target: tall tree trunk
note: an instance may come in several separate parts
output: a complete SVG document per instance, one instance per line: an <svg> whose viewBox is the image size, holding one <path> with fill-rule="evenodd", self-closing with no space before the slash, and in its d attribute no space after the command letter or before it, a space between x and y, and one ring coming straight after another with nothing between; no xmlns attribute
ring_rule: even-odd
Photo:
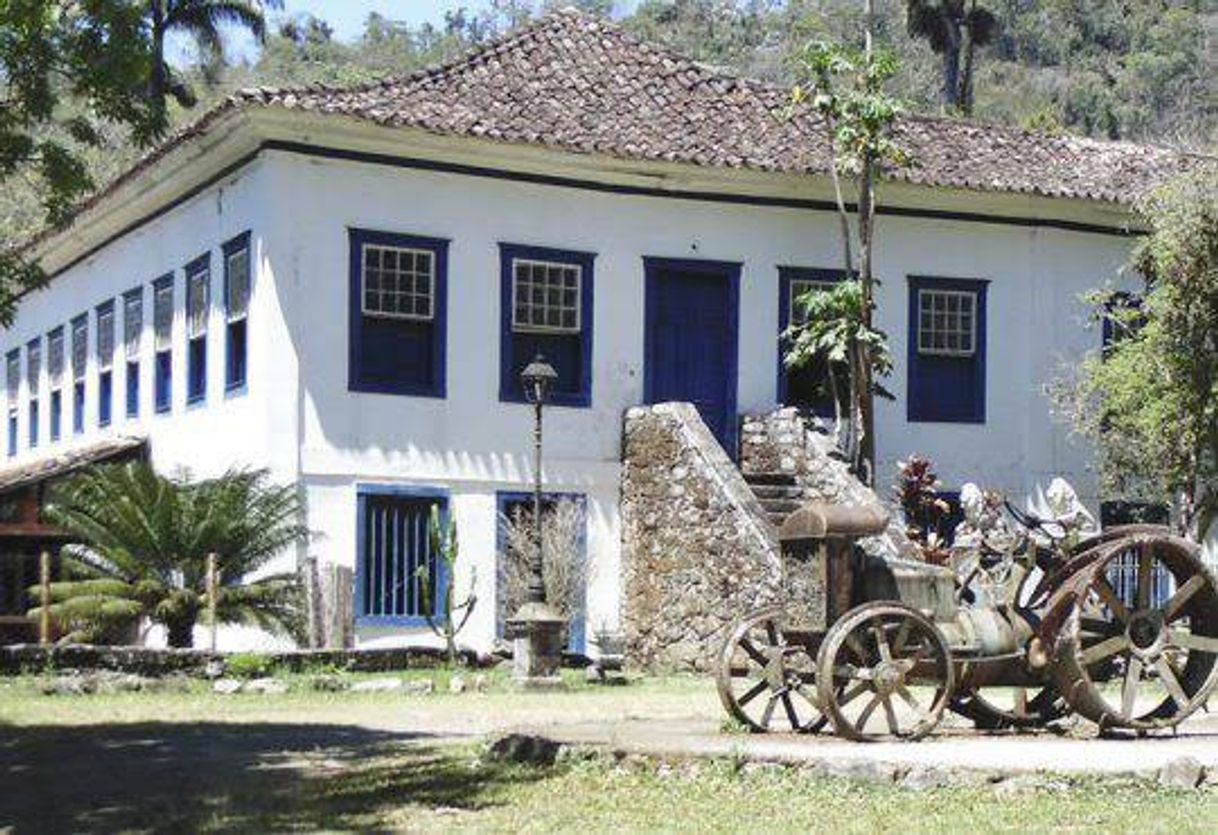
<svg viewBox="0 0 1218 835"><path fill-rule="evenodd" d="M860 254L859 259L859 277L862 293L862 311L863 325L868 329L872 328L874 300L874 282L872 272L874 205L875 160L869 157L864 159L859 191L858 217ZM874 430L874 404L872 366L867 346L860 346L857 371L858 383L852 386L858 393L859 401L857 451L854 462L856 470L870 485L874 466L875 453ZM875 19L875 0L866 0L865 59L870 74L874 51L873 34Z"/></svg>
<svg viewBox="0 0 1218 835"><path fill-rule="evenodd" d="M959 22L950 19L947 23L948 40L943 52L943 89L944 111L950 113L955 111L960 107L961 93L961 28Z"/></svg>
<svg viewBox="0 0 1218 835"><path fill-rule="evenodd" d="M958 108L960 113L967 117L972 117L974 110L974 83L976 43L972 29L966 28L967 43L964 50L964 56L963 67L960 80L960 92L958 98ZM976 5L974 1L974 11Z"/></svg>
<svg viewBox="0 0 1218 835"><path fill-rule="evenodd" d="M167 641L170 648L193 648L193 630L197 617L197 613L192 614L166 622Z"/></svg>
<svg viewBox="0 0 1218 835"><path fill-rule="evenodd" d="M163 0L151 0L152 36L152 49L150 74L148 86L148 93L151 105L160 116L164 119L167 82L167 70L164 53L165 37L165 12Z"/></svg>

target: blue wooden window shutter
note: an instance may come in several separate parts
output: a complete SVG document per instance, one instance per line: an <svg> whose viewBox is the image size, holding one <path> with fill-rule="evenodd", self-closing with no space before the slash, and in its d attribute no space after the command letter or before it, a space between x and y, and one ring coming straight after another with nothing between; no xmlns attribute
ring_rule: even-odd
<svg viewBox="0 0 1218 835"><path fill-rule="evenodd" d="M432 551L429 526L432 508L439 506L442 524L446 524L449 512L447 494L441 490L375 485L359 485L357 489L357 529L356 612L359 623L378 625L420 625L426 622L426 605L430 602L432 614L437 613L449 579L445 574L443 561ZM427 587L418 570L426 565Z"/></svg>
<svg viewBox="0 0 1218 835"><path fill-rule="evenodd" d="M224 267L225 355L225 390L229 395L244 392L247 384L248 352L248 319L252 272L250 240L250 232L246 231L223 245Z"/></svg>
<svg viewBox="0 0 1218 835"><path fill-rule="evenodd" d="M506 402L525 402L520 373L537 354L542 354L559 375L549 397L552 405L587 408L592 402L594 287L594 253L500 243L501 285L500 400Z"/></svg>
<svg viewBox="0 0 1218 835"><path fill-rule="evenodd" d="M909 276L907 419L911 422L986 423L987 280Z"/></svg>
<svg viewBox="0 0 1218 835"><path fill-rule="evenodd" d="M173 283L174 277L172 273L161 277L153 283L154 384L153 388L154 406L157 413L168 413L172 407L172 383L173 365L172 358L173 322L174 314Z"/></svg>
<svg viewBox="0 0 1218 835"><path fill-rule="evenodd" d="M358 229L349 229L349 391L392 394L445 398L448 240Z"/></svg>

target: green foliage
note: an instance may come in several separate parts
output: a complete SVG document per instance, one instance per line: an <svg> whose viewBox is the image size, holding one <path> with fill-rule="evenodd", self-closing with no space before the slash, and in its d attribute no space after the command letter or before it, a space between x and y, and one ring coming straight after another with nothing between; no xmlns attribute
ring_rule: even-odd
<svg viewBox="0 0 1218 835"><path fill-rule="evenodd" d="M272 659L264 654L248 652L230 655L225 660L224 669L227 676L240 679L252 679L266 677L272 673L275 665Z"/></svg>
<svg viewBox="0 0 1218 835"><path fill-rule="evenodd" d="M67 631L70 640L95 641L145 619L166 627L171 646L191 646L193 628L205 608L207 555L215 554L218 579L217 622L251 625L299 638L303 624L298 579L289 572L247 579L274 558L306 537L299 498L294 487L269 484L267 471L232 470L215 479L193 481L186 475L163 477L144 462L89 468L55 489L46 511L48 519L75 536L82 545L66 549L65 569L69 578L52 586L51 617Z"/></svg>
<svg viewBox="0 0 1218 835"><path fill-rule="evenodd" d="M907 30L912 37L924 39L943 60L943 81L942 85L944 108L949 112L957 110L964 115L972 115L974 103L974 76L977 49L991 44L999 34L1000 22L992 12L978 5L976 0L905 0Z"/></svg>
<svg viewBox="0 0 1218 835"><path fill-rule="evenodd" d="M442 573L449 580L444 586L438 621L435 614L432 595L437 578L431 577L429 567L425 564L419 566L416 573L420 580L424 613L429 627L445 641L446 658L449 666L456 665L458 653L456 637L467 624L476 604L476 569L471 572L469 591L464 599L458 603L455 594L456 565L460 551L455 517L451 514L447 520L443 519L438 505L432 505L429 523L430 551L443 565Z"/></svg>
<svg viewBox="0 0 1218 835"><path fill-rule="evenodd" d="M1052 387L1056 405L1076 429L1097 443L1105 488L1115 496L1175 502L1182 530L1201 539L1218 511L1218 165L1211 165L1165 185L1142 202L1138 209L1152 232L1137 247L1131 265L1146 281L1146 291L1140 305L1123 304L1108 291L1092 295L1097 317L1106 320L1119 338L1102 353L1093 354Z"/></svg>
<svg viewBox="0 0 1218 835"><path fill-rule="evenodd" d="M822 359L838 367L850 362L851 352L861 345L867 346L875 378L888 376L893 368L885 333L864 323L862 286L857 280L835 282L831 289L812 290L796 298L794 302L804 313L803 324L791 326L782 336L789 346L783 361L790 368L800 367ZM875 393L891 398L890 393L878 388Z"/></svg>

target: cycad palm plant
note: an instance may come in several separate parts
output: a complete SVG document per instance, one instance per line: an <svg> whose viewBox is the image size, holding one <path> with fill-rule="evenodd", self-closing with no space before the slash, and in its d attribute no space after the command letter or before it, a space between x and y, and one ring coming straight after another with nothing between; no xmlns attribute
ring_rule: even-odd
<svg viewBox="0 0 1218 835"><path fill-rule="evenodd" d="M48 520L76 536L81 544L65 549L65 580L52 584L50 614L71 640L96 641L143 620L166 627L170 647L191 647L193 629L206 607L208 554L216 554L217 592L216 620L220 623L243 623L299 638L303 620L298 577L288 572L247 580L275 557L307 537L300 500L294 487L271 484L266 471L232 470L215 479L192 481L188 475L164 477L143 462L89 468L55 489L47 509Z"/></svg>
<svg viewBox="0 0 1218 835"><path fill-rule="evenodd" d="M911 36L926 40L934 52L943 57L943 92L945 109L970 116L973 110L976 49L994 41L1000 31L1000 21L991 11L978 6L977 0L906 0L907 30Z"/></svg>

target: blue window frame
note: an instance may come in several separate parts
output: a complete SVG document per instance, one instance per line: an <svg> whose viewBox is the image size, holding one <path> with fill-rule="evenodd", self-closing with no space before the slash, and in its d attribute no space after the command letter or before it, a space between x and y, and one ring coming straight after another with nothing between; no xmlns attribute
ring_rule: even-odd
<svg viewBox="0 0 1218 835"><path fill-rule="evenodd" d="M85 427L86 384L88 348L88 314L81 314L73 319L71 325L71 369L73 381L73 434L82 434Z"/></svg>
<svg viewBox="0 0 1218 835"><path fill-rule="evenodd" d="M988 281L909 276L909 306L907 419L914 422L984 423L986 418L986 298Z"/></svg>
<svg viewBox="0 0 1218 835"><path fill-rule="evenodd" d="M247 381L248 336L248 311L251 288L251 266L250 233L247 231L225 243L222 248L224 260L225 359L225 391L230 394L245 392Z"/></svg>
<svg viewBox="0 0 1218 835"><path fill-rule="evenodd" d="M98 380L97 395L98 399L97 410L98 427L108 427L112 420L113 386L113 365L115 346L114 300L107 300L96 308L96 359Z"/></svg>
<svg viewBox="0 0 1218 835"><path fill-rule="evenodd" d="M448 240L358 229L350 229L349 363L348 382L349 391L435 397L446 396L445 376Z"/></svg>
<svg viewBox="0 0 1218 835"><path fill-rule="evenodd" d="M500 401L525 402L519 374L538 354L542 354L558 373L558 378L551 391L551 404L560 406L585 407L591 406L593 343L594 253L500 243L501 283Z"/></svg>
<svg viewBox="0 0 1218 835"><path fill-rule="evenodd" d="M28 419L28 444L32 449L39 444L39 430L40 418L39 399L42 364L42 345L40 337L32 340L27 344L26 352L27 364L27 376L29 392Z"/></svg>
<svg viewBox="0 0 1218 835"><path fill-rule="evenodd" d="M21 368L20 349L13 349L6 354L7 445L7 453L9 457L16 456L18 449L18 422L19 394L21 382Z"/></svg>
<svg viewBox="0 0 1218 835"><path fill-rule="evenodd" d="M187 362L187 404L192 405L202 404L206 399L207 387L207 356L210 306L210 252L189 263L185 269L186 296Z"/></svg>
<svg viewBox="0 0 1218 835"><path fill-rule="evenodd" d="M439 506L443 525L448 523L449 504L447 491L439 489L378 485L357 485L357 529L356 610L358 623L369 625L419 626L426 623L425 605L430 602L433 614L437 612L448 581L443 562L432 551L429 533L430 514L433 507ZM426 588L418 570L426 565L429 584Z"/></svg>
<svg viewBox="0 0 1218 835"><path fill-rule="evenodd" d="M818 360L795 369L788 368L783 360L790 344L780 336L779 343L777 382L777 403L807 409L822 417L831 417L834 412L829 377L829 366L826 361ZM845 274L843 270L788 266L779 266L779 335L794 323L802 322L804 317L797 300L810 291L828 289L834 284L841 281ZM849 382L843 373L838 373L836 380L842 393Z"/></svg>
<svg viewBox="0 0 1218 835"><path fill-rule="evenodd" d="M65 339L64 328L60 326L47 333L47 365L50 391L49 436L51 443L57 442L62 437L62 423L63 401L62 392L65 364Z"/></svg>
<svg viewBox="0 0 1218 835"><path fill-rule="evenodd" d="M154 406L157 413L168 413L172 406L172 338L174 310L173 287L173 275L169 274L153 281L154 378Z"/></svg>
<svg viewBox="0 0 1218 835"><path fill-rule="evenodd" d="M524 491L499 491L496 495L497 515L496 554L497 589L496 626L498 636L504 636L507 618L514 614L509 609L507 598L507 571L508 547L507 524L519 513L526 524L530 524L533 517L533 493ZM586 564L587 554L587 522L586 495L578 493L545 492L541 496L543 518L561 501L569 501L576 505L582 518L575 556L582 566ZM568 626L567 650L580 653L586 651L586 588L581 587L577 592L579 603ZM581 577L585 574L581 569L575 574Z"/></svg>
<svg viewBox="0 0 1218 835"><path fill-rule="evenodd" d="M143 287L136 287L123 295L123 327L125 370L125 413L127 418L137 418L139 414L141 364L140 360L143 325Z"/></svg>

